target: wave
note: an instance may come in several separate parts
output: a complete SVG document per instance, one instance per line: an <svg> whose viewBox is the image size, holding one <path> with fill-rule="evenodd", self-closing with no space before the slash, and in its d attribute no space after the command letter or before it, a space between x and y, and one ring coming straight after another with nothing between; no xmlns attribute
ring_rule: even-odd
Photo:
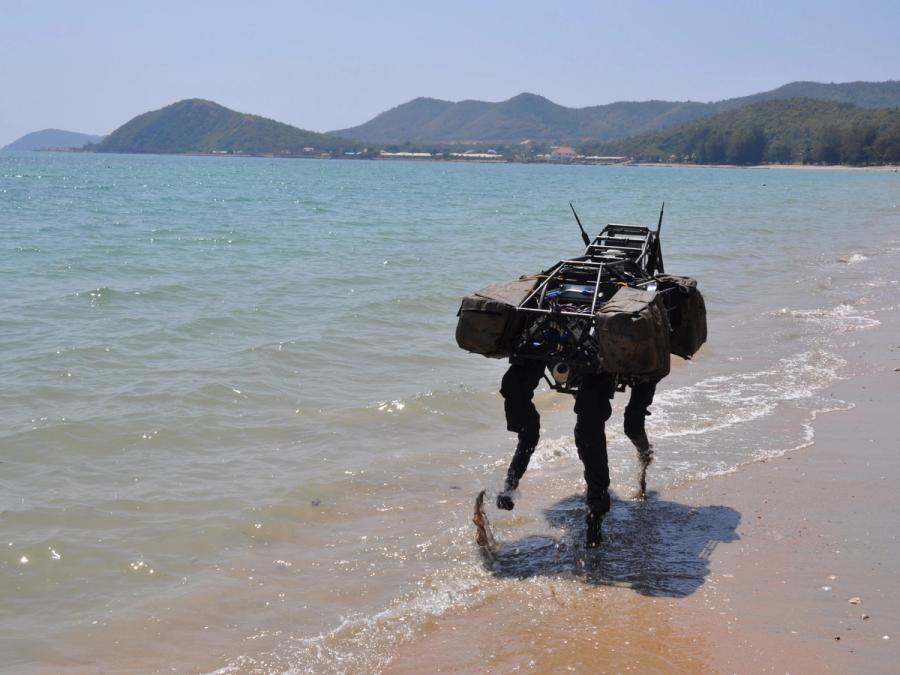
<svg viewBox="0 0 900 675"><path fill-rule="evenodd" d="M815 324L829 331L841 333L878 327L882 323L870 315L869 311L861 311L849 304L840 304L831 308L801 309L791 309L786 307L768 314L773 317L785 317L806 323Z"/></svg>
<svg viewBox="0 0 900 675"><path fill-rule="evenodd" d="M152 301L163 301L172 300L183 301L188 298L193 292L191 288L182 284L176 283L174 284L165 284L127 290L121 290L107 286L97 287L89 290L74 292L73 297L83 298L88 300L92 306L106 304L113 301L127 299L139 299L145 302Z"/></svg>
<svg viewBox="0 0 900 675"><path fill-rule="evenodd" d="M854 253L838 257L837 261L843 263L850 265L854 265L865 261L869 259L869 257L861 253L856 252L858 253Z"/></svg>
<svg viewBox="0 0 900 675"><path fill-rule="evenodd" d="M91 306L95 306L105 304L117 298L124 297L126 294L109 287L98 287L93 289L74 293L74 296L87 299Z"/></svg>
<svg viewBox="0 0 900 675"><path fill-rule="evenodd" d="M647 427L654 439L675 439L708 435L745 425L772 415L784 403L813 399L818 392L841 378L840 371L847 363L842 357L823 349L816 349L795 354L778 360L772 367L756 371L709 377L693 384L659 392L651 409L652 415ZM567 435L562 437L540 441L533 460L535 466L545 465L561 458L571 458L576 455L573 436ZM619 429L616 421L608 424L607 434L610 444L630 444Z"/></svg>
<svg viewBox="0 0 900 675"><path fill-rule="evenodd" d="M289 673L356 672L378 673L389 665L399 647L413 640L424 625L448 612L477 604L503 584L492 579L482 567L471 545L471 532L468 521L449 528L450 540L440 555L446 561L452 559L452 566L442 566L419 579L413 589L401 594L383 608L370 613L353 612L339 618L333 627L318 634L302 636L288 636L272 651L253 655L245 654L232 659L230 663L214 671L209 675L227 675L252 671L279 672ZM433 537L419 545L420 550L428 548L437 541Z"/></svg>

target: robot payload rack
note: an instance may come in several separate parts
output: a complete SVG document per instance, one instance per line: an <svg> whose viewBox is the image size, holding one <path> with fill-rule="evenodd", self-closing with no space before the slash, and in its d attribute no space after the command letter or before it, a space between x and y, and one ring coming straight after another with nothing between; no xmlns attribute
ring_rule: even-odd
<svg viewBox="0 0 900 675"><path fill-rule="evenodd" d="M663 211L656 231L640 225L609 224L591 241L581 229L587 247L581 256L561 261L546 271L490 286L462 299L456 333L457 344L465 350L493 358L534 359L545 363L553 377L549 384L556 390L574 394L584 373L615 373L623 382L636 379L659 380L670 371L670 353L689 359L706 340L706 313L704 301L694 278L665 275L659 236Z"/></svg>

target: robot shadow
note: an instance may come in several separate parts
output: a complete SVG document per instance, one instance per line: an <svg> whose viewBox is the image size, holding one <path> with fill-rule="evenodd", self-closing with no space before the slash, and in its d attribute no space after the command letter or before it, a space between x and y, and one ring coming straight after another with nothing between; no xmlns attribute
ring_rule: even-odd
<svg viewBox="0 0 900 675"><path fill-rule="evenodd" d="M498 545L489 571L497 577L522 579L538 576L566 576L580 579L589 584L628 587L645 596L681 598L694 593L703 583L709 572L709 558L717 544L738 541L737 528L741 521L740 513L727 506L690 506L660 499L651 491L643 501L615 501L603 524L604 542L596 549L586 549L583 544L585 532L583 497L576 495L570 496L543 510L547 521L562 532L561 536L534 535Z"/></svg>

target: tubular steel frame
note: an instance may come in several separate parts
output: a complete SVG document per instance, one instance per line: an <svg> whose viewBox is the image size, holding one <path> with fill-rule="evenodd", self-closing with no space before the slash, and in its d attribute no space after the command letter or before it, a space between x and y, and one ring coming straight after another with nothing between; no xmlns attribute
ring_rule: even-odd
<svg viewBox="0 0 900 675"><path fill-rule="evenodd" d="M603 358L596 340L592 339L596 330L596 312L613 294L618 286L626 285L637 288L647 288L655 283L654 274L664 271L658 228L656 232L640 225L608 224L587 246L582 256L561 261L548 271L543 279L517 307L517 311L527 314L526 326L520 335L513 352L512 357L544 361L553 373L562 363L568 375L561 380L545 376L551 388L564 393L575 394L584 372L603 372ZM593 288L589 301L561 297L567 285Z"/></svg>

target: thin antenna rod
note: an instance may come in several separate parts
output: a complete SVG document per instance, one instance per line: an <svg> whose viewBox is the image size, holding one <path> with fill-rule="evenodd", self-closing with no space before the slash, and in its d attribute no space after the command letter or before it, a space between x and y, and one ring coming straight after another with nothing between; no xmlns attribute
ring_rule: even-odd
<svg viewBox="0 0 900 675"><path fill-rule="evenodd" d="M580 219L571 202L568 202L578 225L581 231L582 238L584 243L586 247L590 245L590 239L588 235L585 231L580 220Z"/></svg>

